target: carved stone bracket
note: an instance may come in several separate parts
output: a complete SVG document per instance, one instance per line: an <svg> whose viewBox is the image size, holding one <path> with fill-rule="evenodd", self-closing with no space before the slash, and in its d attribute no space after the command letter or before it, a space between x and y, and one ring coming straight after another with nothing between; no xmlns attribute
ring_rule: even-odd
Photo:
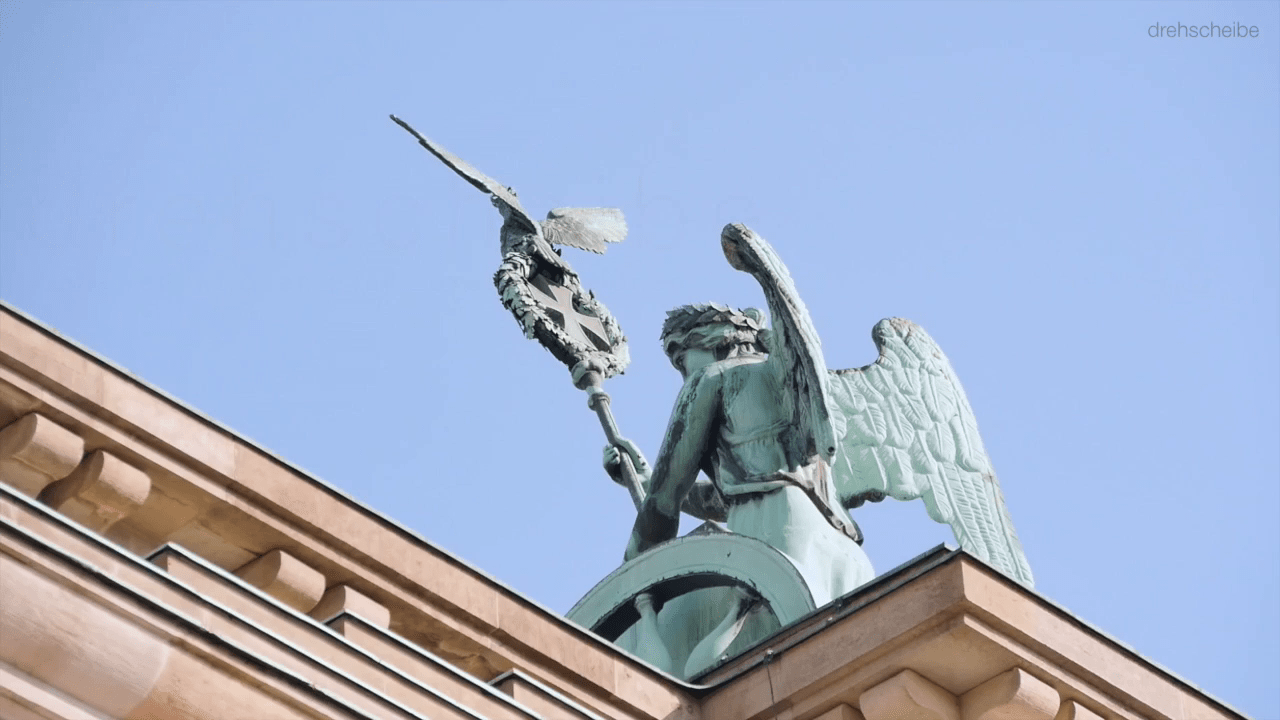
<svg viewBox="0 0 1280 720"><path fill-rule="evenodd" d="M1065 700L1060 708L1055 720L1104 720L1103 716L1092 711L1073 700Z"/></svg>
<svg viewBox="0 0 1280 720"><path fill-rule="evenodd" d="M260 589L269 595L300 612L306 613L316 607L325 591L326 580L322 574L295 557L279 549L275 549L266 553L237 570L235 574L250 584Z"/></svg>
<svg viewBox="0 0 1280 720"><path fill-rule="evenodd" d="M859 703L862 712L867 720L961 720L959 701L956 696L911 670L907 669L900 672L881 683L868 689L861 695Z"/></svg>
<svg viewBox="0 0 1280 720"><path fill-rule="evenodd" d="M80 462L84 452L84 442L79 436L37 413L29 413L0 430L0 479L27 495L36 496L48 485L67 476Z"/></svg>
<svg viewBox="0 0 1280 720"><path fill-rule="evenodd" d="M841 704L827 711L813 720L864 720L864 716L857 710L847 704L841 703Z"/></svg>
<svg viewBox="0 0 1280 720"><path fill-rule="evenodd" d="M1015 668L993 678L964 694L960 701L964 720L1053 720L1058 713L1060 702L1059 694L1054 688L1019 668Z"/></svg>
<svg viewBox="0 0 1280 720"><path fill-rule="evenodd" d="M1065 720L1059 712L1061 702L1058 690L1020 668L1014 668L988 680L958 697L912 670L906 669L864 692L860 699L861 712L867 720ZM1083 711L1077 718L1094 720L1097 716L1072 702L1068 704Z"/></svg>
<svg viewBox="0 0 1280 720"><path fill-rule="evenodd" d="M328 589L310 612L310 616L321 622L327 622L343 612L354 613L372 625L385 629L390 627L390 612L388 608L347 585L338 585Z"/></svg>
<svg viewBox="0 0 1280 720"><path fill-rule="evenodd" d="M41 501L79 523L97 532L104 532L117 522L136 511L146 501L151 489L151 479L142 471L128 464L111 454L99 449L92 452L69 476L46 487L39 497Z"/></svg>

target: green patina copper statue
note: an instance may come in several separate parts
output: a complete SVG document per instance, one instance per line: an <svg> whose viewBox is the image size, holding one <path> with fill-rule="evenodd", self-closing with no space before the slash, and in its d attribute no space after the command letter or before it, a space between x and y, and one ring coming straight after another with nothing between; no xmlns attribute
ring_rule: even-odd
<svg viewBox="0 0 1280 720"><path fill-rule="evenodd" d="M860 531L847 512L867 501L923 499L931 518L951 525L962 548L1029 588L1033 581L964 393L942 351L920 327L899 318L880 320L871 332L880 357L865 367L828 372L812 322L783 263L765 240L743 225L727 225L719 239L730 266L753 275L762 287L773 322L769 328L761 311L706 304L681 306L670 312L661 334L664 350L684 380L653 469L638 448L619 434L601 383L626 368L629 358L619 325L549 243L600 251L626 234L620 211L596 208L555 210L540 224L523 211L513 193L397 120L421 144L492 199L502 215L502 264L495 279L503 301L524 328L570 368L575 385L587 391L609 442L603 458L607 473L629 490L638 510L622 566L590 591L567 615L663 669L688 679L806 613L848 593L874 577ZM677 538L681 511L708 521L693 534Z"/></svg>
<svg viewBox="0 0 1280 720"><path fill-rule="evenodd" d="M890 497L901 500L923 498L932 519L951 524L962 547L1027 586L1033 578L1007 513L999 486L978 434L975 417L944 353L922 329L903 318L881 320L871 334L880 354L877 362L862 368L826 371L812 323L784 265L765 240L740 224L727 226L720 239L730 265L753 275L762 285L773 317L773 330L765 330L759 310L736 311L717 305L682 306L670 312L661 337L665 351L685 379L656 465L646 481L648 496L637 518L626 559L674 536L680 509L705 519L726 519L731 531L761 538L791 557L811 581L810 589L827 600L870 578L858 569L865 565L860 533L842 509ZM606 449L606 469L614 468L618 452ZM709 481L696 482L700 468L708 471ZM623 447L645 464L632 444ZM844 558L810 557L836 553L848 554Z"/></svg>
<svg viewBox="0 0 1280 720"><path fill-rule="evenodd" d="M670 312L662 332L663 349L684 378L657 461L642 480L646 491L625 556L630 561L676 537L680 510L706 520L726 522L729 533L760 540L786 557L801 575L816 608L871 580L874 572L861 548L862 535L845 511L869 500L923 498L931 518L951 525L962 547L1028 587L1033 581L965 396L943 352L921 328L903 319L883 319L872 331L880 358L864 368L827 371L815 329L786 269L767 242L742 225L728 225L721 234L722 247L731 266L755 276L764 291L774 323L766 330L759 310L738 311L716 304L684 306ZM684 663L686 678L713 664L734 642L757 639L760 632L743 634L748 613L756 609L750 593L736 592L718 599L724 616L714 629L677 598L670 616L651 631L663 636L667 651L686 634L698 639ZM619 446L639 468L648 465L635 445L625 441ZM621 452L613 446L605 450L605 468L615 475ZM637 637L634 649L644 656L646 649Z"/></svg>

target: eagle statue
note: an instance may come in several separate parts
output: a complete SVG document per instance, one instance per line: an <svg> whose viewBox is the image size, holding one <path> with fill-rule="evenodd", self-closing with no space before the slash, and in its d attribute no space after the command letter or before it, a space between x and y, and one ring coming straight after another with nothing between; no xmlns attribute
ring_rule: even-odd
<svg viewBox="0 0 1280 720"><path fill-rule="evenodd" d="M549 245L563 245L601 254L607 249L607 244L621 242L627 234L627 226L621 210L614 208L583 208L569 207L552 209L542 222L535 221L522 207L514 191L486 175L441 146L422 135L393 114L390 118L415 137L421 145L473 186L490 195L492 202L505 219L501 232L503 255L514 248L531 246L542 252L536 253L554 264L564 265L554 259Z"/></svg>

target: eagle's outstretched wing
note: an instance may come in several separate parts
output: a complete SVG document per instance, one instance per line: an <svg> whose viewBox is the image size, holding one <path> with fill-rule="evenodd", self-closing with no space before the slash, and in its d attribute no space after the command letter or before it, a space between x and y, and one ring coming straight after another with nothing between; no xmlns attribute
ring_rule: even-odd
<svg viewBox="0 0 1280 720"><path fill-rule="evenodd" d="M499 199L510 207L513 218L528 231L536 233L538 225L521 206L514 192L501 183L491 178L441 146L418 132L406 122L391 114L391 119L416 138L421 145L474 187Z"/></svg>
<svg viewBox="0 0 1280 720"><path fill-rule="evenodd" d="M879 321L871 332L880 357L867 367L831 371L829 387L837 429L843 435L832 471L843 503L849 508L888 496L901 500L923 498L931 519L950 524L961 547L1029 588L1034 579L1011 521L996 477L979 435L975 416L946 356L925 330L905 319L893 318Z"/></svg>
<svg viewBox="0 0 1280 720"><path fill-rule="evenodd" d="M790 465L796 466L806 463L815 455L830 464L836 455L836 434L831 415L831 401L828 395L828 375L822 355L820 341L807 310L797 292L787 269L768 242L743 225L730 223L722 232L721 241L725 256L734 268L750 273L759 282L768 302L772 324L768 343L768 363L773 366L784 388L782 395L783 416L792 418L791 425L783 439Z"/></svg>
<svg viewBox="0 0 1280 720"><path fill-rule="evenodd" d="M550 211L541 225L544 237L552 244L564 245L598 253L605 253L607 243L615 243L623 240L627 233L627 226L621 210L614 208L557 208Z"/></svg>

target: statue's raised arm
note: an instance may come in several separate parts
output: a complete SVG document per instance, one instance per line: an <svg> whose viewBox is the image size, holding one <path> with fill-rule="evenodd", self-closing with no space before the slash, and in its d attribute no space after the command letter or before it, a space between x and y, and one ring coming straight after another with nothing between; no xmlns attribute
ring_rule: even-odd
<svg viewBox="0 0 1280 720"><path fill-rule="evenodd" d="M830 465L839 502L848 509L889 496L899 500L923 499L931 519L951 526L961 547L1029 588L1034 579L1010 519L1001 489L980 437L974 414L946 356L923 329L899 317L878 322L872 333L880 357L867 367L830 371L825 368L819 337L783 263L765 240L743 225L728 225L722 233L722 246L730 265L757 278L767 299L772 319L768 361L781 382L784 417L792 417L793 427L785 437L789 463L800 464L815 456Z"/></svg>
<svg viewBox="0 0 1280 720"><path fill-rule="evenodd" d="M837 449L837 436L831 413L831 402L827 385L827 373L817 332L784 264L765 240L744 225L731 223L725 227L721 236L722 248L730 265L755 277L760 284L768 305L772 322L771 332L767 335L768 363L777 375L783 389L781 399L784 417L790 417L792 424L783 441L792 468L804 465L815 456L828 464L833 462Z"/></svg>

